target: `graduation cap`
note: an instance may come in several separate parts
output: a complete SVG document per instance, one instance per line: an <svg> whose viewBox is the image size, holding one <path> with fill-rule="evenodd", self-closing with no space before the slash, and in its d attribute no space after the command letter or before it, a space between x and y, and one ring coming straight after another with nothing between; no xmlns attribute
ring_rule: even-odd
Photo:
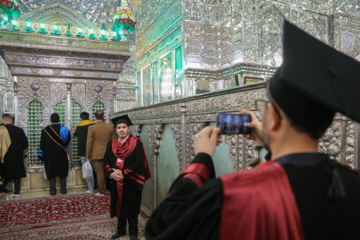
<svg viewBox="0 0 360 240"><path fill-rule="evenodd" d="M359 122L360 122L360 100L359 96L360 86L360 62L357 61L339 52L314 38L285 20L284 26L283 43L283 64L279 67L274 75L269 81L269 92L272 97L294 124L315 130L326 130L331 123L336 112L339 112Z"/></svg>
<svg viewBox="0 0 360 240"><path fill-rule="evenodd" d="M125 123L128 127L132 125L133 125L133 124L127 114L123 115L118 117L116 117L110 120L113 122L115 129L117 125L123 123Z"/></svg>

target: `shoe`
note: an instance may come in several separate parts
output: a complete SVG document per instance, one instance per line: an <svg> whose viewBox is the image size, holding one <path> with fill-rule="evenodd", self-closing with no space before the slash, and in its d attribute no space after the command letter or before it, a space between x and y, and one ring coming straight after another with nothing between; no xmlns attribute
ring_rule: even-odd
<svg viewBox="0 0 360 240"><path fill-rule="evenodd" d="M93 191L87 190L86 193L95 193Z"/></svg>
<svg viewBox="0 0 360 240"><path fill-rule="evenodd" d="M105 194L96 193L95 196L105 196Z"/></svg>
<svg viewBox="0 0 360 240"><path fill-rule="evenodd" d="M17 198L20 197L20 194L16 194L12 193L14 194L8 195L8 197L13 197Z"/></svg>
<svg viewBox="0 0 360 240"><path fill-rule="evenodd" d="M120 237L126 235L124 234L126 233L122 234L118 232L117 232L110 238L112 239L116 239Z"/></svg>
<svg viewBox="0 0 360 240"><path fill-rule="evenodd" d="M130 236L130 240L138 240L138 237L136 236Z"/></svg>

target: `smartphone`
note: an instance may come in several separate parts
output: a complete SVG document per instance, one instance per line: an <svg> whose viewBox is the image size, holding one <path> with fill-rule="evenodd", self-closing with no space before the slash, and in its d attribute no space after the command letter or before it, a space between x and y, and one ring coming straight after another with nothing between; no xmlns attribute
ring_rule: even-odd
<svg viewBox="0 0 360 240"><path fill-rule="evenodd" d="M220 129L220 134L250 134L251 132L251 128L247 127L247 123L251 122L251 116L248 114L227 114L219 113L217 117L217 125Z"/></svg>

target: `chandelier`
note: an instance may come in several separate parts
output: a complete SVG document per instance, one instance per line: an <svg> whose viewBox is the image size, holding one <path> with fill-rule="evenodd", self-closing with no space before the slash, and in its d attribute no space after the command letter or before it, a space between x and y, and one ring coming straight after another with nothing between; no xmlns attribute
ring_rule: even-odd
<svg viewBox="0 0 360 240"><path fill-rule="evenodd" d="M127 0L122 0L121 2L121 6L117 8L117 12L114 15L114 22L113 20L114 31L118 33L122 39L122 40L126 40L127 36L127 31L130 35L134 30L136 24L134 14L129 6L127 2Z"/></svg>
<svg viewBox="0 0 360 240"><path fill-rule="evenodd" d="M14 19L18 18L20 14L19 11L19 5L16 0L0 0L1 17L7 18Z"/></svg>

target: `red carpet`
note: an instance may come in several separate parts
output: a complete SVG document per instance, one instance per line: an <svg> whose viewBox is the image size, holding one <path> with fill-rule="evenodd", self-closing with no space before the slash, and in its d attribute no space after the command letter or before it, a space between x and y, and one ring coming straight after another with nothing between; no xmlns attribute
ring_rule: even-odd
<svg viewBox="0 0 360 240"><path fill-rule="evenodd" d="M67 195L60 197L52 197L37 199L8 202L0 202L0 240L21 239L37 240L50 239L89 239L93 240L98 239L109 239L116 232L117 218L110 218L110 196L78 195ZM143 217L139 216L139 239L144 240L143 234L146 221ZM129 234L120 238L121 240L129 239Z"/></svg>
<svg viewBox="0 0 360 240"><path fill-rule="evenodd" d="M10 231L21 229L47 226L62 223L71 222L75 222L91 220L109 218L110 216L110 196L108 195L103 196L85 195L68 195L61 197L53 197L30 200L24 200L0 203L0 233Z"/></svg>

